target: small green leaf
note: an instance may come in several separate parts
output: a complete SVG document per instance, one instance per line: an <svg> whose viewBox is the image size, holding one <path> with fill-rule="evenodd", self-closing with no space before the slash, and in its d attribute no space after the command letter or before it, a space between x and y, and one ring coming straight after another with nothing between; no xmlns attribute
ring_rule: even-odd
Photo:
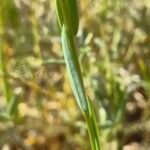
<svg viewBox="0 0 150 150"><path fill-rule="evenodd" d="M62 31L62 47L63 45L64 56L66 64L69 77L72 89L75 96L80 107L83 112L86 112L87 110L87 103L86 96L83 84L83 82L82 78L79 64L77 55L76 48L74 43L74 39L71 34L70 34L65 26L63 26Z"/></svg>

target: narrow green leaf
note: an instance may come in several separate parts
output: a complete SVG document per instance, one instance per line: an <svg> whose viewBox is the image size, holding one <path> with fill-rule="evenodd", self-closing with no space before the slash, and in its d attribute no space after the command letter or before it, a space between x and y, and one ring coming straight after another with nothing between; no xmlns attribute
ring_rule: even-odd
<svg viewBox="0 0 150 150"><path fill-rule="evenodd" d="M61 29L64 23L63 14L60 2L60 0L56 0L56 4L57 10L56 8L58 21L60 27Z"/></svg>
<svg viewBox="0 0 150 150"><path fill-rule="evenodd" d="M2 83L4 95L7 102L10 100L11 96L11 92L8 81L8 77L6 67L5 54L3 46L3 41L1 37L0 38L0 75L1 73L3 78L2 79L3 83Z"/></svg>
<svg viewBox="0 0 150 150"><path fill-rule="evenodd" d="M68 4L69 12L70 16L70 20L72 23L72 27L71 27L73 30L74 35L76 35L78 31L79 21L78 10L77 5L77 1L75 0L67 0Z"/></svg>
<svg viewBox="0 0 150 150"><path fill-rule="evenodd" d="M13 0L1 0L0 3L0 15L4 26L10 26L14 28L18 28L18 26L20 23L20 19L18 10Z"/></svg>
<svg viewBox="0 0 150 150"><path fill-rule="evenodd" d="M101 149L99 141L99 133L97 121L96 116L96 112L95 114L94 108L92 103L89 99L88 97L88 105L89 113L87 114L85 114L85 119L86 119L89 132L90 139L92 144L92 149L95 150L99 150Z"/></svg>
<svg viewBox="0 0 150 150"><path fill-rule="evenodd" d="M78 104L85 118L87 124L89 136L90 138L92 150L100 150L98 125L95 114L94 109L87 96L85 90L81 73L81 71L77 54L75 42L74 38L77 33L78 29L78 23L79 25L77 6L76 0L67 0L61 1L63 0L57 0L57 8L58 18L62 33L61 35L63 51L64 53L64 57L66 64L68 74L72 89Z"/></svg>
<svg viewBox="0 0 150 150"><path fill-rule="evenodd" d="M65 26L66 24L66 29L67 27L70 33L71 31L72 35L76 36L75 35L77 34L79 23L78 10L76 0L63 0L65 1L60 0L56 0L57 10L58 21L61 28L62 28L63 23Z"/></svg>
<svg viewBox="0 0 150 150"><path fill-rule="evenodd" d="M7 106L7 111L10 116L14 116L13 115L15 116L18 112L18 96L16 95L14 95L11 99Z"/></svg>
<svg viewBox="0 0 150 150"><path fill-rule="evenodd" d="M86 96L83 84L82 75L81 77L81 72L77 56L76 49L74 42L74 39L72 35L68 33L67 27L63 26L62 31L62 43L64 54L64 56L66 64L69 77L71 84L72 89L74 94L81 109L82 110L85 112L88 110L87 107Z"/></svg>

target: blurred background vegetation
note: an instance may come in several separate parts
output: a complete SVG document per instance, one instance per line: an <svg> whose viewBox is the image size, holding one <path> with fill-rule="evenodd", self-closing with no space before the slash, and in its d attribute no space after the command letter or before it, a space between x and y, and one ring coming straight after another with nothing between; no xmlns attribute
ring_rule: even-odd
<svg viewBox="0 0 150 150"><path fill-rule="evenodd" d="M86 130L86 126L84 120L72 94L67 77L60 40L60 31L57 20L55 6L55 0L1 0L0 3L0 149L5 150L90 150L90 144ZM84 78L86 89L92 99L96 109L99 122L101 140L104 150L150 150L150 56L150 0L78 0L80 15L80 27L77 38L79 59L82 67L82 73Z"/></svg>

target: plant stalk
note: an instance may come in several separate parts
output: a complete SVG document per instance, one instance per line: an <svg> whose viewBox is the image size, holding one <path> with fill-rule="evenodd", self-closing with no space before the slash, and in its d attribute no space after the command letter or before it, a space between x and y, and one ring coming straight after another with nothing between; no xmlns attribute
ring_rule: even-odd
<svg viewBox="0 0 150 150"><path fill-rule="evenodd" d="M79 62L76 48L75 37L77 33L78 27L78 22L75 22L79 19L76 17L78 17L77 10L76 10L77 6L75 6L76 2L76 0L63 0L65 1L60 0L56 0L57 10L58 19L60 26L62 34L61 34L63 53L64 51L64 57L69 78L72 90L79 106L86 121L87 126L91 144L92 150L101 150L100 144L99 141L99 134L97 122L96 115L94 111L94 108L91 102L86 94L85 90L82 76ZM74 7L76 11L71 11L73 7ZM75 17L73 19L72 15L73 16Z"/></svg>

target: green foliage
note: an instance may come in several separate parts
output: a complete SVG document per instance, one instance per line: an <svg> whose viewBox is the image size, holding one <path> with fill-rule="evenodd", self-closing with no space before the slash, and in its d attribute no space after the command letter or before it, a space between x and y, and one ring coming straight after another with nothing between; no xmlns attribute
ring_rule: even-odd
<svg viewBox="0 0 150 150"><path fill-rule="evenodd" d="M65 26L63 26L62 31L62 42L64 53L64 57L65 59L68 72L68 73L72 87L74 94L81 109L82 110L86 113L88 110L87 104L87 100L83 84L81 73L77 56L77 52L74 43L74 39L72 35L70 34L69 33Z"/></svg>
<svg viewBox="0 0 150 150"><path fill-rule="evenodd" d="M70 33L71 31L73 35L76 35L78 30L79 23L78 12L77 4L76 0L63 0L65 1L56 0L57 12L58 19L60 27L62 28L64 24L68 29Z"/></svg>
<svg viewBox="0 0 150 150"><path fill-rule="evenodd" d="M20 19L18 11L16 7L16 5L15 5L13 0L4 0L0 1L0 14L1 14L0 16L4 26L16 28L17 29L19 25L20 21Z"/></svg>
<svg viewBox="0 0 150 150"><path fill-rule="evenodd" d="M77 55L76 47L74 37L76 35L78 28L78 13L76 10L76 6L77 8L75 1L63 1L63 2L59 0L57 3L58 7L57 8L58 16L62 33L61 37L62 39L62 45L64 53L64 56L70 81L72 89L78 104L86 120L87 125L91 143L91 146L93 150L100 150L99 138L99 134L97 122L94 111L93 112L93 107L92 105L87 98L84 87L79 63ZM73 9L73 8L75 7L75 13Z"/></svg>
<svg viewBox="0 0 150 150"><path fill-rule="evenodd" d="M146 0L138 1L132 0L128 1L118 0L58 0L54 1L50 0L0 0L0 149L5 149L5 146L11 149L42 149L44 146L47 149L63 149L67 150L76 149L84 149L89 150L94 149L110 149L114 150L130 148L130 142L134 142L140 148L147 149L150 147L148 142L149 138L149 127L150 73L150 53L149 30L150 23L149 2ZM57 10L57 15L61 31L61 39L59 35L60 32L55 15L55 10ZM79 25L78 6L80 6L80 29ZM71 90L65 70L66 68L72 90ZM140 142L136 141L138 136L141 140ZM88 140L87 129L89 134L90 142ZM76 102L71 94L75 95ZM82 66L82 71L80 68L80 63ZM80 31L76 37L78 30ZM77 103L80 109L75 104ZM93 100L92 102L88 96ZM55 1L57 9L55 7Z"/></svg>
<svg viewBox="0 0 150 150"><path fill-rule="evenodd" d="M3 79L3 83L2 83L4 95L5 95L5 99L7 102L10 101L11 97L11 92L8 81L8 75L6 67L7 61L6 63L6 58L5 54L3 37L0 37L0 74L2 75ZM3 33L4 32L0 33L3 34Z"/></svg>

